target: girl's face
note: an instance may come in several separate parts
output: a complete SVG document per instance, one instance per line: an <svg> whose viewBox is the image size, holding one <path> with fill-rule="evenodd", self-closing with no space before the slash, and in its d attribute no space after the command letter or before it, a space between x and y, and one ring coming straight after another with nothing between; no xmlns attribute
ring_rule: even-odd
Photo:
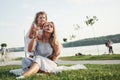
<svg viewBox="0 0 120 80"><path fill-rule="evenodd" d="M43 24L42 25L47 21L46 16L47 15L42 14L44 15L40 14L37 19L37 23L39 24Z"/></svg>
<svg viewBox="0 0 120 80"><path fill-rule="evenodd" d="M54 31L54 27L53 27L52 23L48 22L44 24L43 29L44 31L48 33L52 33Z"/></svg>

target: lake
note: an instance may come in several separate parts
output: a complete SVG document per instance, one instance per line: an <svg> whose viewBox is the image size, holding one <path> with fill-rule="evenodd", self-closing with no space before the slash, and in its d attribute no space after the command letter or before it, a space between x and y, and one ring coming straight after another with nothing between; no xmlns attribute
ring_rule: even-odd
<svg viewBox="0 0 120 80"><path fill-rule="evenodd" d="M99 45L85 46L78 47L64 48L62 49L61 56L73 56L77 53L79 53L79 52L83 54L87 55L91 54L89 55L97 55L108 54L108 49L105 45L101 44L103 45ZM115 45L115 43L111 46L113 46L113 50L115 54L120 54L120 43L116 43Z"/></svg>
<svg viewBox="0 0 120 80"><path fill-rule="evenodd" d="M93 45L95 46L91 45L93 46L86 46L74 47L66 48L62 48L60 56L74 56L75 54L80 52L81 53L85 55L91 54L89 55L97 55L108 54L108 48L104 45ZM15 52L13 53L9 53L9 56L12 58L21 57L25 57L25 52ZM113 46L113 50L115 54L120 54L120 43L115 43L111 46Z"/></svg>

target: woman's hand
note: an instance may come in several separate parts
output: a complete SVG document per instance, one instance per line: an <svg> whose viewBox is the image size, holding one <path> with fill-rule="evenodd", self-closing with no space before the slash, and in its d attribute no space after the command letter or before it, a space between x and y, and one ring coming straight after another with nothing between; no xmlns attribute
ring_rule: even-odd
<svg viewBox="0 0 120 80"><path fill-rule="evenodd" d="M55 56L54 54L50 59L53 61L55 61L57 58L56 54Z"/></svg>

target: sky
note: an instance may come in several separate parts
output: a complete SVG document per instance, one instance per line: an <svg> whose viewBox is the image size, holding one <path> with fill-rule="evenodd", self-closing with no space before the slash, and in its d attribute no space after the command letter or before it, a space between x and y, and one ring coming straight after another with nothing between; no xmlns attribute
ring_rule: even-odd
<svg viewBox="0 0 120 80"><path fill-rule="evenodd" d="M40 11L44 11L47 13L48 17L48 21L53 21L55 24L57 32L57 35L60 42L63 43L63 38L67 38L68 40L68 41L72 41L80 39L90 38L96 36L96 37L109 35L120 34L120 0L0 0L0 44L3 43L7 43L8 48L13 47L23 47L24 45L24 35L26 34L30 27L34 19L36 13ZM93 17L91 16L96 16L98 19L93 26L88 26L85 24L86 18L86 16ZM76 35L76 38L72 40L69 39L70 38L69 36L73 34ZM81 27L77 30L74 30L75 27L77 27L76 24L77 24Z"/></svg>

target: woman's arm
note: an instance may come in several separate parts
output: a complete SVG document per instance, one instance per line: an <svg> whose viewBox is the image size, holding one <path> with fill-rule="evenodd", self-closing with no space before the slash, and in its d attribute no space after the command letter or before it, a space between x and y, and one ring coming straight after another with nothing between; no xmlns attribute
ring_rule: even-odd
<svg viewBox="0 0 120 80"><path fill-rule="evenodd" d="M28 51L32 54L29 54L29 57L32 58L34 57L34 53L33 52L35 48L36 43L36 39L32 38L34 39L31 39L31 41L28 46Z"/></svg>
<svg viewBox="0 0 120 80"><path fill-rule="evenodd" d="M53 50L54 48L54 53L51 58L51 60L55 61L60 54L61 48L60 49L61 45L59 42L57 45L56 43L54 47Z"/></svg>

